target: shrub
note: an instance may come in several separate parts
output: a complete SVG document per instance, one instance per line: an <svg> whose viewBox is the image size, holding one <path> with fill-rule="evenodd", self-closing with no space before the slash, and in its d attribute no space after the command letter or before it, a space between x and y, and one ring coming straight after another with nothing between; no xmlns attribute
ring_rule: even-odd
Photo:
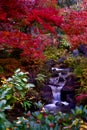
<svg viewBox="0 0 87 130"><path fill-rule="evenodd" d="M23 72L22 73L20 69L17 69L14 73L14 75L10 78L6 79L8 80L2 81L3 82L2 86L0 90L4 95L5 93L5 96L4 97L8 104L9 104L14 107L17 102L21 104L26 110L27 106L30 107L31 105L31 101L27 100L29 101L26 101L26 97L25 96L28 90L32 88L33 86L34 88L34 84L28 83L28 80L27 73Z"/></svg>
<svg viewBox="0 0 87 130"><path fill-rule="evenodd" d="M25 117L18 118L18 120L14 122L14 127L17 128L18 128L18 130L21 128L29 129L34 130L32 129L41 130L45 129L48 130L53 130L64 129L71 130L71 129L75 130L79 130L82 125L83 125L83 128L86 127L86 123L85 125L83 119L85 118L86 120L87 112L87 108L85 107L79 106L78 108L77 106L75 110L71 110L73 111L69 114L62 113L60 112L56 114L51 114L43 109L39 112L40 111L36 112L32 112L34 113L28 112Z"/></svg>

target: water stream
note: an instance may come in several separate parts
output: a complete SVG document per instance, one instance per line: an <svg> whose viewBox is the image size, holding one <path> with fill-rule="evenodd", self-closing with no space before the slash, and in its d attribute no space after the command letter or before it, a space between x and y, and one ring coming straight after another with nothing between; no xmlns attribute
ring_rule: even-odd
<svg viewBox="0 0 87 130"><path fill-rule="evenodd" d="M67 108L69 105L69 103L65 101L63 101L65 102L61 101L61 90L64 86L66 83L66 79L68 75L69 71L69 69L62 69L56 68L52 68L52 71L56 71L56 72L58 76L54 77L51 77L49 80L49 85L47 85L51 88L53 97L51 103L44 106L44 108L48 109L50 112L59 111L61 111L61 109L67 109Z"/></svg>

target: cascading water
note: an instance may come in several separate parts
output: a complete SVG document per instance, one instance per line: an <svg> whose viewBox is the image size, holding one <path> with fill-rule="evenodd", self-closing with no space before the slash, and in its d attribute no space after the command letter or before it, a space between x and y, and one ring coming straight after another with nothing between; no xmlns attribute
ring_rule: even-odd
<svg viewBox="0 0 87 130"><path fill-rule="evenodd" d="M51 112L55 112L53 111L57 110L61 111L62 106L64 109L64 105L65 107L69 106L69 103L65 101L63 103L61 100L61 89L65 86L66 82L66 78L68 75L69 71L70 70L66 69L52 68L52 71L56 71L57 72L57 76L55 77L51 77L49 80L49 85L47 85L51 88L53 97L52 100L51 104L48 104L43 107L47 109Z"/></svg>

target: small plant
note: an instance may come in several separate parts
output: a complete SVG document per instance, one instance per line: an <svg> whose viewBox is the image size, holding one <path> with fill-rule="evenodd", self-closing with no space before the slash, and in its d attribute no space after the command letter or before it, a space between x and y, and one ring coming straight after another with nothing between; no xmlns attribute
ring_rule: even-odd
<svg viewBox="0 0 87 130"><path fill-rule="evenodd" d="M46 76L43 74L39 73L39 75L38 73L35 79L37 83L38 88L44 85L42 84L45 82Z"/></svg>
<svg viewBox="0 0 87 130"><path fill-rule="evenodd" d="M7 130L8 129L9 130L10 126L11 128L11 124L6 118L6 117L5 113L0 111L0 130Z"/></svg>
<svg viewBox="0 0 87 130"><path fill-rule="evenodd" d="M83 119L85 118L86 120L87 114L87 109L86 107L78 106L80 107L76 107L76 109L71 111L72 112L68 114L66 113L59 112L56 114L51 114L46 110L43 108L39 111L31 113L31 112L26 113L25 117L18 118L18 120L14 122L13 127L14 125L13 130L14 130L14 128L18 130L23 129L21 130L27 129L32 130L36 129L34 130L61 130L59 129L66 130L78 130L82 127L84 126L85 129L86 125L86 124Z"/></svg>
<svg viewBox="0 0 87 130"><path fill-rule="evenodd" d="M0 91L0 130L7 130L5 129L11 127L11 123L6 119L5 109L6 110L12 109L11 108L9 104L7 104L7 100L4 99L9 90L9 88L5 90L3 94L1 90Z"/></svg>
<svg viewBox="0 0 87 130"><path fill-rule="evenodd" d="M75 119L75 117L80 117L82 119L87 119L87 106L84 106L84 108L81 104L80 106L76 106L75 110L73 110L71 111Z"/></svg>
<svg viewBox="0 0 87 130"><path fill-rule="evenodd" d="M28 74L27 72L23 72L19 69L17 69L14 73L14 75L3 82L3 86L2 84L0 91L2 93L2 97L4 94L4 99L7 100L7 103L12 105L13 107L17 101L18 102L26 109L27 105L29 107L31 106L31 102L30 101L26 101L26 97L25 96L28 90L36 86L33 85L35 84L28 83L28 78L27 74Z"/></svg>

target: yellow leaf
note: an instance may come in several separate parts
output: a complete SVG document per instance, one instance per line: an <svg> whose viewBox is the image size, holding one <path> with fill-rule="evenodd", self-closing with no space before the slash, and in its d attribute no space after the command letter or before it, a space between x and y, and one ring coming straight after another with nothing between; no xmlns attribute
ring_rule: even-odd
<svg viewBox="0 0 87 130"><path fill-rule="evenodd" d="M80 126L80 130L87 130L87 123L85 123Z"/></svg>
<svg viewBox="0 0 87 130"><path fill-rule="evenodd" d="M3 77L2 76L1 81L4 85L5 84L7 83L6 79L7 78Z"/></svg>
<svg viewBox="0 0 87 130"><path fill-rule="evenodd" d="M6 130L11 130L8 128L6 128Z"/></svg>

